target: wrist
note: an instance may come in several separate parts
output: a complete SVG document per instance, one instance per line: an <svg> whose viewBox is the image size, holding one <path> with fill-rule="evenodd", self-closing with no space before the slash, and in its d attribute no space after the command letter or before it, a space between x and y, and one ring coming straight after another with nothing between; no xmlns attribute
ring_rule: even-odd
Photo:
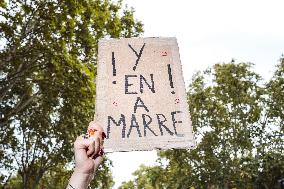
<svg viewBox="0 0 284 189"><path fill-rule="evenodd" d="M93 173L85 173L81 171L77 168L75 168L73 173L69 181L69 183L73 188L78 189L86 189L91 181L93 177Z"/></svg>
<svg viewBox="0 0 284 189"><path fill-rule="evenodd" d="M74 167L73 173L77 174L86 175L94 175L94 171L95 171L93 168L91 169L88 168L87 170L85 167L80 168L82 167L76 167L75 165L75 169Z"/></svg>

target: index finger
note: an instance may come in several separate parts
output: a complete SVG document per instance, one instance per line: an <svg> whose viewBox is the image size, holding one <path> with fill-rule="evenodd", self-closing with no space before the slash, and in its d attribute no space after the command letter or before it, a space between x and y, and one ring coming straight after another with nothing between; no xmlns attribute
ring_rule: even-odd
<svg viewBox="0 0 284 189"><path fill-rule="evenodd" d="M94 121L91 121L89 124L88 129L88 133L90 137L99 137L101 141L102 140L105 138L106 138L106 136L102 127Z"/></svg>

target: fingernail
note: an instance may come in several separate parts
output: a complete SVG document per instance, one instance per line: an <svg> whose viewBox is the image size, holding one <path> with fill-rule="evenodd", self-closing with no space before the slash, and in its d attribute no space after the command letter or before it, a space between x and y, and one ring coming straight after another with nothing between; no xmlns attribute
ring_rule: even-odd
<svg viewBox="0 0 284 189"><path fill-rule="evenodd" d="M104 151L101 147L99 154L101 156L105 155L104 154Z"/></svg>
<svg viewBox="0 0 284 189"><path fill-rule="evenodd" d="M106 136L105 132L102 132L102 138L105 139L106 137Z"/></svg>
<svg viewBox="0 0 284 189"><path fill-rule="evenodd" d="M93 159L95 159L101 155L97 154L95 155L94 155Z"/></svg>

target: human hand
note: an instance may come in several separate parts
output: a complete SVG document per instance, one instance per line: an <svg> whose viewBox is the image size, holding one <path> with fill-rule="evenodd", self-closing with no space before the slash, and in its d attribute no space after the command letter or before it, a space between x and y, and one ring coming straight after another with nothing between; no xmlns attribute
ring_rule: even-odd
<svg viewBox="0 0 284 189"><path fill-rule="evenodd" d="M89 184L96 170L103 160L104 151L103 150L103 141L105 137L103 130L99 125L92 121L89 125L88 130L88 136L84 135L78 137L74 143L75 163L75 168L71 178L69 182L69 188L79 188L86 189Z"/></svg>
<svg viewBox="0 0 284 189"><path fill-rule="evenodd" d="M105 136L102 127L101 127L93 121L91 121L88 128L89 137L83 136L79 136L76 140L74 144L75 158L75 165L76 163L75 171L86 174L93 174L100 164L102 162L103 158L104 151L103 150L103 140Z"/></svg>

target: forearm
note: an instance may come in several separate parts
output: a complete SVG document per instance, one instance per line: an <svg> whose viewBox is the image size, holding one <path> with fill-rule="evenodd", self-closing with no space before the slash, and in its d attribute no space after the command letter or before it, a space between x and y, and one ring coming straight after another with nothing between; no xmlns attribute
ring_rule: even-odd
<svg viewBox="0 0 284 189"><path fill-rule="evenodd" d="M93 174L89 174L83 173L77 171L76 168L75 169L70 179L68 184L67 189L87 189L87 188L91 181L93 177Z"/></svg>

